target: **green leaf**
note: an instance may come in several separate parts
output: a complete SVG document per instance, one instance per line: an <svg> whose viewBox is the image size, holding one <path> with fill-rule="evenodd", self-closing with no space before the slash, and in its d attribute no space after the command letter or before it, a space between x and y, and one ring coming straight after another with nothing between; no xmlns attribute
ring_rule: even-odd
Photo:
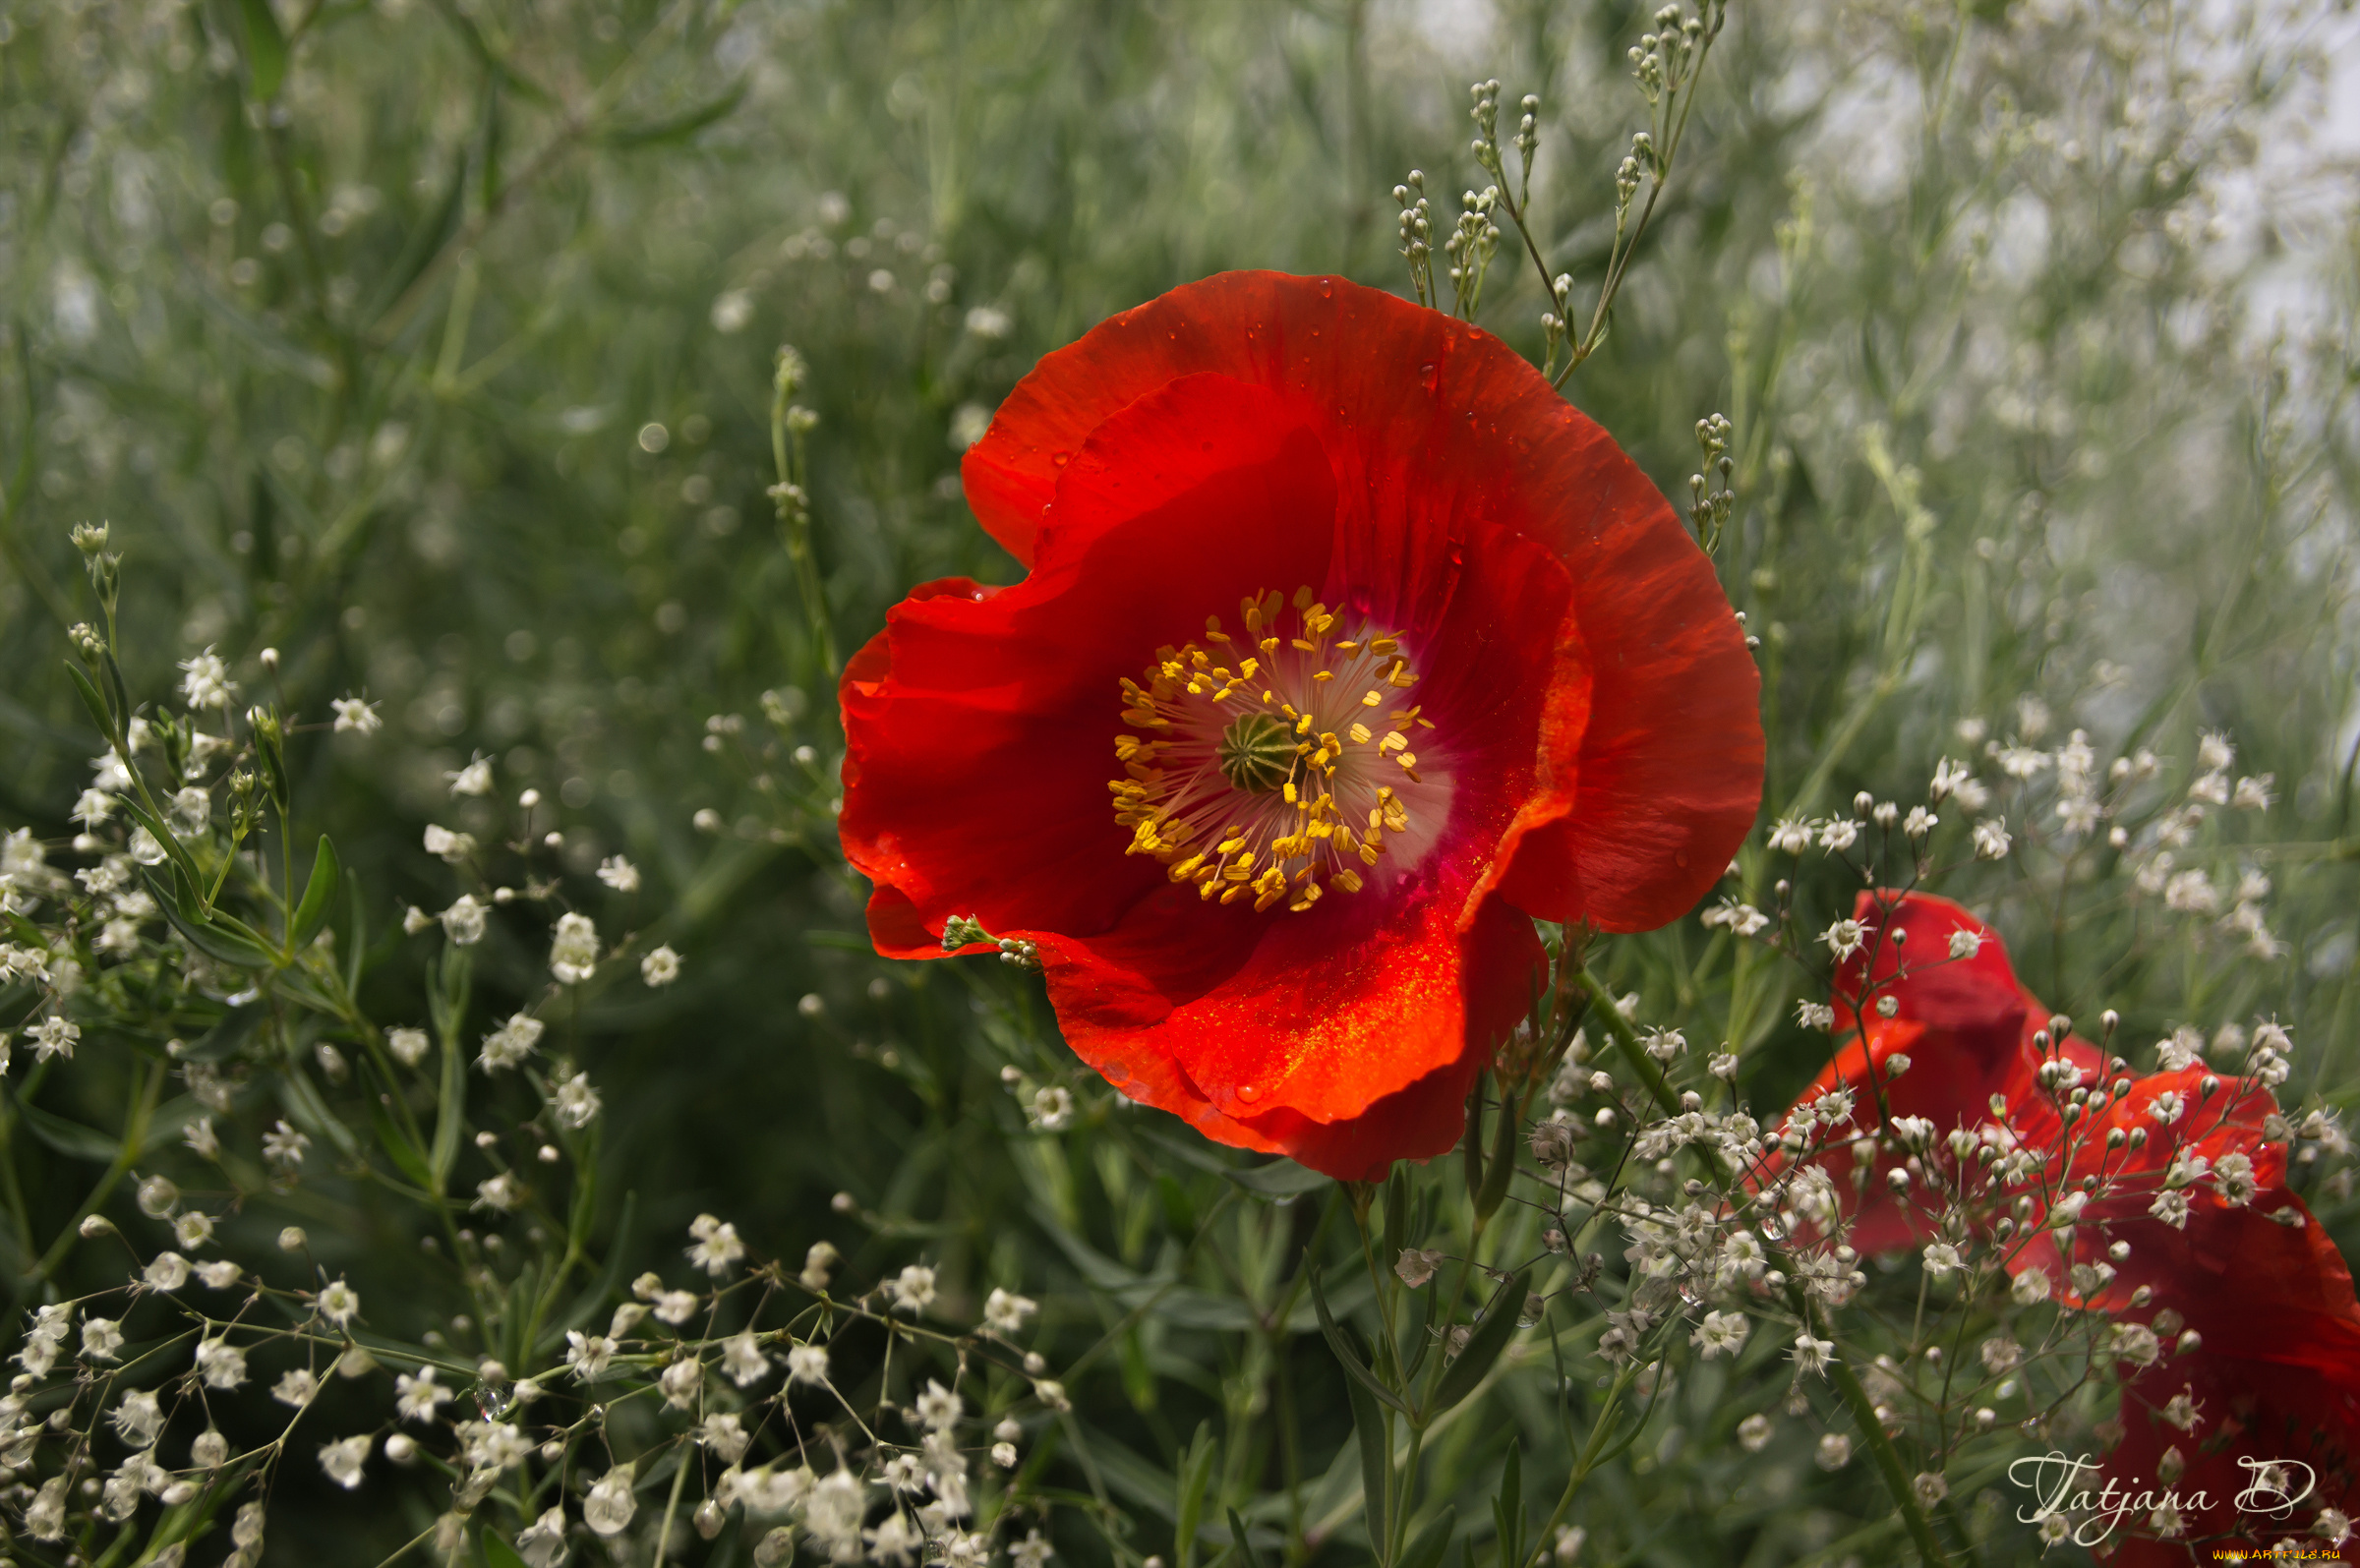
<svg viewBox="0 0 2360 1568"><path fill-rule="evenodd" d="M1496 1537L1500 1544L1500 1561L1506 1566L1520 1563L1522 1559L1522 1531L1524 1522L1520 1492L1520 1443L1511 1440L1505 1460L1501 1492L1494 1502Z"/></svg>
<svg viewBox="0 0 2360 1568"><path fill-rule="evenodd" d="M26 1101L19 1100L18 1107L29 1129L38 1140L56 1152L75 1158L101 1163L111 1163L120 1151L120 1139L55 1115Z"/></svg>
<svg viewBox="0 0 2360 1568"><path fill-rule="evenodd" d="M632 1256L630 1231L635 1215L636 1191L626 1191L615 1230L607 1263L598 1277L587 1286L563 1318L552 1324L533 1351L536 1357L547 1357L562 1344L567 1330L580 1328L605 1307L620 1285L625 1261Z"/></svg>
<svg viewBox="0 0 2360 1568"><path fill-rule="evenodd" d="M1210 1420L1201 1423L1182 1461L1177 1480L1175 1503L1175 1568L1194 1568L1199 1524L1215 1454Z"/></svg>
<svg viewBox="0 0 2360 1568"><path fill-rule="evenodd" d="M1455 1526L1455 1507L1446 1507L1420 1532L1407 1547L1399 1563L1399 1568L1438 1568L1446 1550Z"/></svg>
<svg viewBox="0 0 2360 1568"><path fill-rule="evenodd" d="M100 733L112 740L115 735L115 726L107 707L94 683L79 665L69 662L65 665L78 692Z"/></svg>
<svg viewBox="0 0 2360 1568"><path fill-rule="evenodd" d="M156 899L162 913L178 934L203 954L221 962L248 969L268 969L276 967L276 955L257 940L242 934L225 917L205 915L188 881L176 877L175 897ZM150 882L160 894L160 885Z"/></svg>
<svg viewBox="0 0 2360 1568"><path fill-rule="evenodd" d="M1430 1407L1423 1413L1428 1421L1448 1410L1471 1394L1501 1356L1516 1330L1518 1314L1529 1289L1529 1270L1525 1270L1499 1287L1459 1356L1444 1371Z"/></svg>
<svg viewBox="0 0 2360 1568"><path fill-rule="evenodd" d="M615 128L598 133L595 139L607 145L619 148L639 148L685 141L699 131L725 118L736 109L746 93L748 81L741 79L714 98L671 116L634 126Z"/></svg>
<svg viewBox="0 0 2360 1568"><path fill-rule="evenodd" d="M1247 1568L1264 1568L1262 1557L1254 1546L1244 1522L1236 1510L1232 1508L1227 1511L1227 1518L1231 1528L1235 1547Z"/></svg>
<svg viewBox="0 0 2360 1568"><path fill-rule="evenodd" d="M196 887L202 887L204 883L202 871L191 853L164 823L138 801L127 797L121 797L121 802L129 816L141 826L146 828L163 849L173 866Z"/></svg>
<svg viewBox="0 0 2360 1568"><path fill-rule="evenodd" d="M287 42L267 0L240 0L240 12L244 27L251 92L257 102L266 102L276 95L285 76L288 51Z"/></svg>
<svg viewBox="0 0 2360 1568"><path fill-rule="evenodd" d="M1222 1174L1240 1188L1266 1197L1289 1198L1318 1190L1330 1184L1333 1179L1284 1158L1261 1166L1225 1169Z"/></svg>
<svg viewBox="0 0 2360 1568"><path fill-rule="evenodd" d="M1411 1414L1408 1405L1374 1374L1347 1341L1334 1319L1326 1297L1319 1270L1314 1266L1309 1273L1310 1288L1322 1330L1336 1357L1353 1378L1383 1403L1405 1415Z"/></svg>
<svg viewBox="0 0 2360 1568"><path fill-rule="evenodd" d="M359 1155L359 1142L345 1123L331 1112L308 1077L299 1068L290 1068L278 1076L280 1102L298 1128L308 1128L326 1137L348 1160Z"/></svg>
<svg viewBox="0 0 2360 1568"><path fill-rule="evenodd" d="M482 1553L487 1568L527 1568L525 1561L515 1549L502 1538L487 1528L481 1536Z"/></svg>
<svg viewBox="0 0 2360 1568"><path fill-rule="evenodd" d="M1381 1554L1390 1539L1387 1493L1390 1471L1390 1455L1382 1412L1376 1400L1360 1381L1347 1378L1346 1387L1360 1460L1367 1526L1373 1548Z"/></svg>
<svg viewBox="0 0 2360 1568"><path fill-rule="evenodd" d="M341 874L340 862L329 839L324 834L320 839L313 867L305 891L291 919L289 931L289 952L299 952L311 942L326 919Z"/></svg>

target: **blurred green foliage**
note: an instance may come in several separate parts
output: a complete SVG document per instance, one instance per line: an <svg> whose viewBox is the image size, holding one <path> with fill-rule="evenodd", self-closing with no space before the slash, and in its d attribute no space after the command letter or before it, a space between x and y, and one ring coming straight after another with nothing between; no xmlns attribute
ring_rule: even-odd
<svg viewBox="0 0 2360 1568"><path fill-rule="evenodd" d="M1176 1124L1114 1104L1065 1055L1032 985L1013 971L877 961L829 830L833 700L768 498L773 345L806 360L816 552L838 647L856 648L914 581L1017 572L968 518L955 479L959 444L1039 354L1171 284L1230 265L1335 271L1401 288L1387 189L1417 162L1443 198L1466 179L1466 78L1544 97L1534 238L1591 300L1637 96L1621 77L1640 7L1504 3L1492 18L1352 0L575 4L568 0L56 0L0 13L1 817L58 840L97 743L61 671L65 624L90 615L65 532L106 518L126 559L124 641L135 688L162 691L176 660L212 645L246 685L316 721L348 690L384 704L384 734L292 738L304 821L334 836L380 933L450 893L419 838L430 820L498 840L536 786L575 875L626 851L649 885L592 906L687 956L678 986L599 995L569 1027L608 1099L598 1200L626 1279L711 1209L778 1257L831 1238L863 1280L924 1254L964 1314L996 1283L1036 1295L1078 1412L1041 1479L1085 1503L1055 1536L1073 1561L1166 1559L1191 1432L1212 1420L1204 1558L1226 1546L1232 1505L1295 1556L1357 1525L1344 1382L1290 1288L1306 1243L1342 1244L1330 1197L1250 1191ZM1678 182L1572 396L1682 499L1703 415L1733 418L1738 506L1718 562L1764 649L1773 815L1839 808L1858 788L1915 801L1962 717L2024 732L2026 698L2110 746L2191 755L2198 726L2225 726L2282 798L2250 860L2272 876L2276 962L2190 955L2087 860L1953 884L1994 911L2053 1006L2122 1009L2130 1036L2272 1012L2297 1031L2312 1088L2348 1103L2353 1060L2351 246L2268 205L2258 233L2208 238L2212 213L2280 177L2254 157L2306 87L2302 35L2251 30L2182 50L2132 7L1893 5L1743 8L1716 56ZM1600 1560L1797 1562L1887 1513L1865 1471L1820 1477L1796 1453L1740 1454L1717 1366L1577 1506ZM1756 1109L1774 1111L1825 1049L1789 1022L1806 974L1747 970L1731 1020L1725 958L1693 924L1609 948L1606 971L1659 1015L1740 1035ZM401 1335L449 1330L457 1289L399 1210L357 1189L312 1202L315 1249ZM1564 1466L1544 1377L1501 1386L1512 1422L1464 1423L1434 1448L1434 1490L1482 1540L1503 1454L1524 1432L1526 1495L1552 1495ZM442 1506L390 1481L359 1513L303 1464L276 1490L275 1561L375 1562ZM539 933L497 914L476 965L480 1016L501 1017L541 984ZM68 1221L88 1175L20 1137L9 1153L43 1240ZM1484 323L1538 354L1543 290L1509 248L1486 296ZM386 1022L416 1020L423 949L386 938L366 988ZM1797 907L1825 921L1856 890L1748 849L1746 887L1793 874ZM1001 1069L1081 1093L1074 1132L1032 1132ZM479 751L497 760L495 797L454 802L443 777ZM2266 281L2312 313L2284 335L2248 307Z"/></svg>

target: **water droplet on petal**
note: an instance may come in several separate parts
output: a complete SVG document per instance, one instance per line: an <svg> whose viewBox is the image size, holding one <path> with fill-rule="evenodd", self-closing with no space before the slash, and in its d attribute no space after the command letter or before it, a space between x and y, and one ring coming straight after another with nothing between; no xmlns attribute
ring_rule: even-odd
<svg viewBox="0 0 2360 1568"><path fill-rule="evenodd" d="M1056 452L1051 454L1051 460L1053 465L1060 468L1067 466L1071 459L1071 454L1067 452Z"/></svg>
<svg viewBox="0 0 2360 1568"><path fill-rule="evenodd" d="M1257 1100L1260 1091L1252 1085L1240 1085L1236 1091L1239 1099L1250 1102Z"/></svg>
<svg viewBox="0 0 2360 1568"><path fill-rule="evenodd" d="M1319 280L1319 291L1324 299L1332 296L1332 280L1324 277Z"/></svg>
<svg viewBox="0 0 2360 1568"><path fill-rule="evenodd" d="M1429 363L1421 366L1419 372L1422 385L1430 394L1439 393L1440 370L1438 363Z"/></svg>

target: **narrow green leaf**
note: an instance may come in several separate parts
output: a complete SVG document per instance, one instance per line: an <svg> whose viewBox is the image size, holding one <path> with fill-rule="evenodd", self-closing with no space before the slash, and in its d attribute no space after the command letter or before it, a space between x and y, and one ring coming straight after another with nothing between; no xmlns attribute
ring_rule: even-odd
<svg viewBox="0 0 2360 1568"><path fill-rule="evenodd" d="M204 886L202 872L192 854L163 822L135 799L119 797L128 815L141 826L146 828L163 849L172 865L198 887Z"/></svg>
<svg viewBox="0 0 2360 1568"><path fill-rule="evenodd" d="M591 1281L564 1315L546 1330L533 1352L535 1357L547 1357L563 1344L566 1331L580 1328L605 1309L620 1287L625 1262L632 1256L630 1233L636 1208L636 1191L626 1191L608 1254L608 1261L596 1280Z"/></svg>
<svg viewBox="0 0 2360 1568"><path fill-rule="evenodd" d="M28 1128L39 1141L58 1153L102 1164L113 1162L120 1149L120 1141L114 1136L60 1117L20 1099L17 1106Z"/></svg>
<svg viewBox="0 0 2360 1568"><path fill-rule="evenodd" d="M607 145L619 148L639 148L685 141L699 131L725 118L737 109L747 91L748 81L741 79L714 98L671 116L629 127L619 127L599 132L595 139Z"/></svg>
<svg viewBox="0 0 2360 1568"><path fill-rule="evenodd" d="M1390 1473L1390 1456L1382 1413L1375 1399L1358 1380L1347 1379L1346 1387L1360 1459L1367 1526L1373 1548L1381 1554L1390 1539L1386 1490Z"/></svg>
<svg viewBox="0 0 2360 1568"><path fill-rule="evenodd" d="M367 925L366 912L359 879L347 879L346 884L349 896L345 983L347 995L357 995L362 976L367 941Z"/></svg>
<svg viewBox="0 0 2360 1568"><path fill-rule="evenodd" d="M1309 1274L1310 1287L1321 1327L1332 1351L1350 1375L1383 1403L1405 1415L1410 1414L1408 1405L1374 1374L1348 1342L1337 1325L1328 1303L1319 1271L1314 1267Z"/></svg>
<svg viewBox="0 0 2360 1568"><path fill-rule="evenodd" d="M1246 1568L1264 1568L1263 1559L1254 1546L1244 1522L1236 1510L1232 1508L1227 1511L1227 1517L1232 1533L1234 1544Z"/></svg>
<svg viewBox="0 0 2360 1568"><path fill-rule="evenodd" d="M1405 1550L1397 1568L1439 1568L1455 1528L1455 1507L1447 1507L1419 1532Z"/></svg>
<svg viewBox="0 0 2360 1568"><path fill-rule="evenodd" d="M1500 1547L1500 1561L1505 1566L1521 1563L1523 1517L1520 1489L1520 1442L1511 1440L1505 1460L1501 1490L1494 1504L1496 1533Z"/></svg>
<svg viewBox="0 0 2360 1568"><path fill-rule="evenodd" d="M288 50L286 40L267 0L239 0L246 41L246 55L252 95L257 102L267 102L276 95L285 76Z"/></svg>
<svg viewBox="0 0 2360 1568"><path fill-rule="evenodd" d="M1500 1286L1460 1354L1444 1372L1425 1417L1429 1421L1456 1405L1473 1391L1502 1354L1516 1330L1517 1317L1528 1292L1529 1269Z"/></svg>
<svg viewBox="0 0 2360 1568"><path fill-rule="evenodd" d="M1379 1259L1381 1266L1391 1268L1408 1243L1410 1189L1406 1165L1396 1163L1386 1184L1385 1203L1384 1240L1385 1250Z"/></svg>
<svg viewBox="0 0 2360 1568"><path fill-rule="evenodd" d="M1404 1385L1412 1385L1435 1342L1435 1336L1428 1331L1434 1300L1441 1287L1431 1282L1428 1287L1408 1294L1403 1336L1403 1350L1400 1361Z"/></svg>
<svg viewBox="0 0 2360 1568"><path fill-rule="evenodd" d="M1175 1501L1175 1568L1194 1568L1197 1551L1197 1538L1207 1487L1210 1478L1214 1449L1210 1421L1202 1423L1184 1456L1177 1479Z"/></svg>
<svg viewBox="0 0 2360 1568"><path fill-rule="evenodd" d="M116 731L113 720L95 684L79 665L69 662L65 665L78 692L101 735L113 739Z"/></svg>
<svg viewBox="0 0 2360 1568"><path fill-rule="evenodd" d="M202 953L221 962L248 969L267 969L275 967L276 956L267 948L224 923L220 918L204 916L192 891L184 880L176 879L176 898L157 900L161 911L181 937Z"/></svg>
<svg viewBox="0 0 2360 1568"><path fill-rule="evenodd" d="M424 1157L382 1105L373 1100L370 1107L372 1124L380 1145L400 1171L421 1189L431 1190L433 1186L432 1173Z"/></svg>
<svg viewBox="0 0 2360 1568"><path fill-rule="evenodd" d="M320 839L313 867L304 893L290 921L289 944L290 954L299 952L312 941L325 921L341 876L340 862L329 839L324 834Z"/></svg>
<svg viewBox="0 0 2360 1568"><path fill-rule="evenodd" d="M281 1103L298 1128L310 1128L327 1138L348 1159L357 1158L360 1143L345 1122L330 1111L311 1081L300 1069L291 1069L279 1074L278 1085Z"/></svg>
<svg viewBox="0 0 2360 1568"><path fill-rule="evenodd" d="M1266 1197L1289 1198L1324 1188L1331 1183L1332 1178L1282 1158L1261 1166L1225 1169L1222 1174L1240 1188Z"/></svg>
<svg viewBox="0 0 2360 1568"><path fill-rule="evenodd" d="M1475 1213L1479 1219L1488 1220L1504 1199L1515 1165L1515 1150L1519 1130L1516 1101L1503 1083L1503 1099L1495 1132L1490 1165L1486 1172L1482 1188L1476 1198Z"/></svg>

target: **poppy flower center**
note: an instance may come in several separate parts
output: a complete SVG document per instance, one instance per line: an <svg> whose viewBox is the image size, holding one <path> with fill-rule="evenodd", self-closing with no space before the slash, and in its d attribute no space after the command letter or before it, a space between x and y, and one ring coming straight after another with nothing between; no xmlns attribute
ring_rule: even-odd
<svg viewBox="0 0 2360 1568"><path fill-rule="evenodd" d="M1251 897L1258 912L1282 901L1297 913L1312 908L1329 887L1352 894L1412 827L1411 807L1441 809L1418 770L1415 731L1434 727L1416 706L1395 706L1418 679L1397 633L1362 620L1349 626L1305 587L1290 602L1274 591L1240 602L1246 636L1233 637L1210 615L1203 642L1162 648L1139 680L1122 680L1125 732L1114 743L1126 776L1110 783L1117 822L1134 833L1127 852L1150 854L1166 864L1173 882L1193 882L1203 899L1229 903ZM1436 824L1428 823L1416 842L1429 843Z"/></svg>

